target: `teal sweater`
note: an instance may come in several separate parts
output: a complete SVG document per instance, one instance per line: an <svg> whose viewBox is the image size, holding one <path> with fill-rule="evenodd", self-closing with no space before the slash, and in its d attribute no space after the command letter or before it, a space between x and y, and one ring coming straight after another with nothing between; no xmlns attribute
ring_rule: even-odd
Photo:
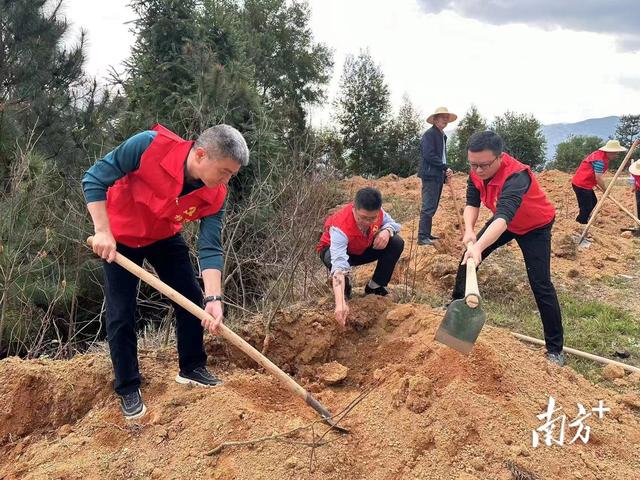
<svg viewBox="0 0 640 480"><path fill-rule="evenodd" d="M106 200L106 190L119 179L139 168L142 155L156 136L156 131L145 131L132 136L92 166L85 174L82 180L82 186L85 198L87 203ZM198 245L201 270L210 269L222 270L224 261L221 240L221 230L226 205L226 201L221 210L216 214L201 218ZM202 182L198 181L194 184L190 184L185 181L180 197L185 195L203 186Z"/></svg>

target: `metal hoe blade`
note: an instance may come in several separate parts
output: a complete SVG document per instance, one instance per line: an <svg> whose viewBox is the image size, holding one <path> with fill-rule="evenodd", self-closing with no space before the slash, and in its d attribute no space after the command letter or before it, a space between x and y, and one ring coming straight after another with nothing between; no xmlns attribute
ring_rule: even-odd
<svg viewBox="0 0 640 480"><path fill-rule="evenodd" d="M481 330L486 320L486 315L479 306L475 308L469 307L464 298L451 302L439 327L434 339L466 355L470 353Z"/></svg>

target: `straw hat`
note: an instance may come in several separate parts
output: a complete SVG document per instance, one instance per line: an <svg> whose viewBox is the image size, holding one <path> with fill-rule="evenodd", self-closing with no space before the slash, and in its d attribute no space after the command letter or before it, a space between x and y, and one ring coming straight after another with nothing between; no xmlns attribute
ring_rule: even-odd
<svg viewBox="0 0 640 480"><path fill-rule="evenodd" d="M632 175L639 176L640 176L640 159L636 161L631 160L633 161L629 167L629 171Z"/></svg>
<svg viewBox="0 0 640 480"><path fill-rule="evenodd" d="M599 148L598 150L606 152L622 152L627 151L627 148L621 146L618 140L609 140L604 146Z"/></svg>
<svg viewBox="0 0 640 480"><path fill-rule="evenodd" d="M455 121L457 119L457 115L450 112L448 110L446 107L438 107L427 119L428 124L433 124L434 118L437 115L448 115L448 123Z"/></svg>

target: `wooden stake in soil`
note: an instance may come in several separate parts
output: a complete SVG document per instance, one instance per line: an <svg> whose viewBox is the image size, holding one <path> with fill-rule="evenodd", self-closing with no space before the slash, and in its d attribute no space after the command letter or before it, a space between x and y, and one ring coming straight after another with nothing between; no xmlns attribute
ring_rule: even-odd
<svg viewBox="0 0 640 480"><path fill-rule="evenodd" d="M586 237L588 231L594 222L606 199L609 195L617 178L623 171L636 148L640 143L640 139L636 139L631 146L626 156L607 187L604 193L598 201L589 221L577 243L581 244Z"/></svg>

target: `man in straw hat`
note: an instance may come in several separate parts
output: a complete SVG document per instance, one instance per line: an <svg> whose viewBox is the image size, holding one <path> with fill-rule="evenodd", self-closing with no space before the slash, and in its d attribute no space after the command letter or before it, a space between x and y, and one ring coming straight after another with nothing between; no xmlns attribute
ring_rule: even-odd
<svg viewBox="0 0 640 480"><path fill-rule="evenodd" d="M632 176L633 184L632 188L635 193L636 205L636 212L638 217L640 218L640 159L632 162L629 168L629 171Z"/></svg>
<svg viewBox="0 0 640 480"><path fill-rule="evenodd" d="M444 107L439 107L427 118L427 122L434 125L424 133L421 142L421 155L422 159L419 168L418 177L422 179L422 200L417 245L430 245L439 238L432 234L432 221L438 207L443 185L453 173L451 169L447 167L446 152L446 145L447 137L444 132L447 125L457 119L457 115L451 113Z"/></svg>
<svg viewBox="0 0 640 480"><path fill-rule="evenodd" d="M555 216L555 209L540 186L530 167L520 162L503 151L503 139L492 130L474 133L468 140L467 153L470 172L467 184L467 199L464 215L465 232L462 243L467 249L459 266L452 295L454 300L464 298L466 275L466 260L473 257L477 265L496 249L512 241L516 241L523 255L529 282L542 320L548 361L563 366L565 361L563 350L563 330L560 307L555 289L551 279L550 261L551 249L551 231ZM476 235L474 231L482 203L494 214Z"/></svg>
<svg viewBox="0 0 640 480"><path fill-rule="evenodd" d="M572 179L572 186L576 196L579 208L579 213L575 220L581 224L587 224L591 213L597 204L597 198L594 192L594 187L599 186L602 190L606 189L603 177L608 168L609 162L616 158L619 152L623 152L627 150L625 147L621 146L618 140L609 140L604 146L593 152L583 159L575 173Z"/></svg>

